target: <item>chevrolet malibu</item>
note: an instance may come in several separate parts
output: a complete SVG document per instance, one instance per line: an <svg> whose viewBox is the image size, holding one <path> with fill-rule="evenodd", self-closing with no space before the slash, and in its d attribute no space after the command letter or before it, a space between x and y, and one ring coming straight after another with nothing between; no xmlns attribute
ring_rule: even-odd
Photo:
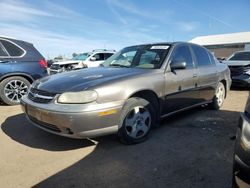
<svg viewBox="0 0 250 188"><path fill-rule="evenodd" d="M231 84L230 72L227 65L218 62L210 52L203 47L189 43L177 42L175 43L162 43L141 45L126 47L108 59L99 67L79 70L55 75L43 78L33 83L29 90L29 94L21 99L22 107L31 123L40 128L51 133L68 137L77 138L85 138L94 137L107 134L116 133L122 142L128 144L138 143L146 139L151 128L159 124L161 119L178 112L194 107L207 104L214 109L219 109L223 103Z"/></svg>

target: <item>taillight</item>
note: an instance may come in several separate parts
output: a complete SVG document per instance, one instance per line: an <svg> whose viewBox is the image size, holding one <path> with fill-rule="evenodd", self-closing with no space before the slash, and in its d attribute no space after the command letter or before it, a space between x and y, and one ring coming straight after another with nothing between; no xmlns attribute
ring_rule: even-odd
<svg viewBox="0 0 250 188"><path fill-rule="evenodd" d="M47 68L48 67L47 63L45 59L41 59L39 60L39 64L40 64L42 68Z"/></svg>

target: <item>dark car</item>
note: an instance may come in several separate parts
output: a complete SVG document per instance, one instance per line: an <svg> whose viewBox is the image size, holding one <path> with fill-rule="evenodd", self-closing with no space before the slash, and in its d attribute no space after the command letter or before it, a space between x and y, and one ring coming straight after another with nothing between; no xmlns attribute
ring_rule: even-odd
<svg viewBox="0 0 250 188"><path fill-rule="evenodd" d="M47 63L43 56L40 54L32 44L24 41L4 37L0 37L0 100L4 103L10 105L14 105L19 104L21 97L27 94L29 86L34 80L38 79L47 75Z"/></svg>
<svg viewBox="0 0 250 188"><path fill-rule="evenodd" d="M233 175L233 181L234 187L250 187L250 96L249 96L247 104L244 113L242 113L240 118L237 130L234 158Z"/></svg>
<svg viewBox="0 0 250 188"><path fill-rule="evenodd" d="M250 87L250 51L239 51L237 52L236 52L227 59L227 61L222 61L225 63L229 66L231 73L232 80L232 84L233 86Z"/></svg>
<svg viewBox="0 0 250 188"><path fill-rule="evenodd" d="M77 138L93 137L113 133L117 133L121 141L129 144L143 141L147 136L150 130L160 119L180 111L205 104L209 104L213 109L219 109L222 105L231 84L230 72L227 65L218 62L212 54L206 49L200 46L194 44L179 42L171 43L150 44L127 47L118 52L105 61L100 67L84 69L58 74L41 79L32 84L29 94L21 99L21 104L28 118L32 123L40 128L52 133L68 137Z"/></svg>

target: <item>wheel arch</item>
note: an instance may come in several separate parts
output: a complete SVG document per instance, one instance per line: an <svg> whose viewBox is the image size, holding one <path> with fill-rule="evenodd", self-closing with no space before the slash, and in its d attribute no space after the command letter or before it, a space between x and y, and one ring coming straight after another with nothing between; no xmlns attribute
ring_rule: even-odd
<svg viewBox="0 0 250 188"><path fill-rule="evenodd" d="M2 76L1 78L0 76L0 82L1 82L5 79L10 77L19 76L25 78L27 80L31 83L35 80L29 75L25 73L10 73L12 74L7 74Z"/></svg>
<svg viewBox="0 0 250 188"><path fill-rule="evenodd" d="M229 88L227 88L227 83L225 79L223 79L219 81L224 85L225 89L225 99L227 96L227 92Z"/></svg>
<svg viewBox="0 0 250 188"><path fill-rule="evenodd" d="M137 91L129 96L128 99L133 97L137 97L142 98L149 101L154 107L156 111L156 113L157 121L161 120L160 119L161 105L162 107L161 103L162 104L159 98L155 92L151 90L147 89L143 90Z"/></svg>

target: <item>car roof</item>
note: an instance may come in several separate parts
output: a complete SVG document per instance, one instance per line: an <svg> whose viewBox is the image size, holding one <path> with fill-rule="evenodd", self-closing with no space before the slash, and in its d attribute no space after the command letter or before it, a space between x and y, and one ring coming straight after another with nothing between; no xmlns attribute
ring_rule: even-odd
<svg viewBox="0 0 250 188"><path fill-rule="evenodd" d="M96 49L92 50L92 52L96 52L103 51L115 52L115 50L113 49Z"/></svg>
<svg viewBox="0 0 250 188"><path fill-rule="evenodd" d="M150 43L136 45L128 46L129 47L141 46L145 46L160 45L170 45L185 44L194 44L189 42L175 41L177 42L164 42Z"/></svg>
<svg viewBox="0 0 250 188"><path fill-rule="evenodd" d="M114 53L117 51L109 50L105 50L101 51L96 51L84 52L78 53L78 55L85 54L90 54L90 55L98 53Z"/></svg>
<svg viewBox="0 0 250 188"><path fill-rule="evenodd" d="M0 39L3 39L15 42L20 44L21 43L25 43L30 45L34 45L33 44L25 41L13 38L12 37L0 36Z"/></svg>
<svg viewBox="0 0 250 188"><path fill-rule="evenodd" d="M91 52L87 52L89 53L93 53L91 54L96 53L115 53L115 51L93 51Z"/></svg>

